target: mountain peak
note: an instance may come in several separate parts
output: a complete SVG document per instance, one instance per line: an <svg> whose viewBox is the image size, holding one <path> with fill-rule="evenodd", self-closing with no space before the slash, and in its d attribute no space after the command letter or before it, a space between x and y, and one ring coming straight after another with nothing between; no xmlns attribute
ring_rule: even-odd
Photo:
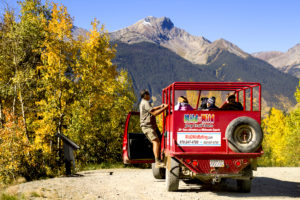
<svg viewBox="0 0 300 200"><path fill-rule="evenodd" d="M245 58L249 56L250 55L246 53L237 46L230 42L222 38L221 38L217 40L216 40L212 43L211 44L210 50L211 49L218 49L227 50L229 52L241 57Z"/></svg>
<svg viewBox="0 0 300 200"><path fill-rule="evenodd" d="M296 77L300 78L300 43L298 43L287 51L288 52L280 52L276 51L260 52L252 55L267 62L283 72L288 73Z"/></svg>
<svg viewBox="0 0 300 200"><path fill-rule="evenodd" d="M171 30L174 26L173 22L168 18L166 17L162 17L164 18L159 18L161 19L160 23L162 28L164 29Z"/></svg>
<svg viewBox="0 0 300 200"><path fill-rule="evenodd" d="M289 52L292 53L296 53L296 51L299 55L300 51L300 43L297 43L296 45L288 50L288 54Z"/></svg>
<svg viewBox="0 0 300 200"><path fill-rule="evenodd" d="M174 26L173 22L169 19L171 18L164 17L158 18L151 16L149 16L147 17L142 20L142 24L145 25L149 25L159 27L163 29L171 30Z"/></svg>
<svg viewBox="0 0 300 200"><path fill-rule="evenodd" d="M160 44L170 40L179 35L182 31L174 26L173 22L168 18L166 17L161 17L159 18L151 16L149 16L145 18L138 21L134 24L128 27L115 32L111 33L111 39L114 40L120 40L123 42L129 43L129 44L142 42L143 41L155 43Z"/></svg>
<svg viewBox="0 0 300 200"><path fill-rule="evenodd" d="M190 34L184 30L176 27L173 23L170 18L166 17L160 17L160 18L149 16L138 21L134 24L128 27L112 33L110 34L113 41L117 40L123 42L130 44L145 42L155 43L171 50L179 55L184 58L194 63L201 64L207 64L211 58L217 56L219 52L224 50L237 55L244 58L248 57L248 54L244 52L239 48L237 46L222 38L211 43L211 42L203 37L199 36L194 36Z"/></svg>

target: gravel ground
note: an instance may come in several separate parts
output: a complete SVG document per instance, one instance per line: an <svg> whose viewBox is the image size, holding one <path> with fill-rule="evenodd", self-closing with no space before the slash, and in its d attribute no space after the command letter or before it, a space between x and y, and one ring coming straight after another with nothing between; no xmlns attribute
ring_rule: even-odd
<svg viewBox="0 0 300 200"><path fill-rule="evenodd" d="M72 199L79 200L83 199L90 200L96 199L115 200L149 200L153 199L158 200L187 199L192 200L197 199L202 200L237 199L262 199L267 200L272 199L300 199L300 168L259 168L254 173L255 178L252 183L252 193L238 193L236 187L236 182L232 180L228 180L223 184L216 186L209 186L188 182L180 181L179 187L179 191L175 192L166 192L165 184L165 180L157 180L153 178L151 169L119 169L101 170L87 171L79 172L80 176L74 177L63 177L24 183L7 188L7 192L13 194L22 194L29 199Z"/></svg>

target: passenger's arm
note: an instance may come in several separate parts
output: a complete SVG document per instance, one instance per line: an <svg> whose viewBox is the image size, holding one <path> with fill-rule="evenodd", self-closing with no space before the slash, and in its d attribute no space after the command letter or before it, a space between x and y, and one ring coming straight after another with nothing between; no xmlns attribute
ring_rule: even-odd
<svg viewBox="0 0 300 200"><path fill-rule="evenodd" d="M158 110L158 109L162 108L168 104L161 104L160 106L154 107L153 107L152 111Z"/></svg>
<svg viewBox="0 0 300 200"><path fill-rule="evenodd" d="M153 108L152 110L155 111L153 110L157 110L161 108L162 108L163 104L162 105L154 107Z"/></svg>
<svg viewBox="0 0 300 200"><path fill-rule="evenodd" d="M158 106L159 108L155 110L155 108L156 108L158 107L153 108L150 112L150 114L154 116L158 116L160 114L169 107L168 106L167 104L163 104L160 106Z"/></svg>

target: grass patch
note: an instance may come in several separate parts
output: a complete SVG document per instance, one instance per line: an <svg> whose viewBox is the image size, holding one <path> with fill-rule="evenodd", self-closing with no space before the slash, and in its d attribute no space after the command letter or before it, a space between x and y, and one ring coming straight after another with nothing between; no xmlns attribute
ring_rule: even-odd
<svg viewBox="0 0 300 200"><path fill-rule="evenodd" d="M7 183L0 182L0 200L24 200L26 199L24 195L8 194L10 193L5 192L6 189L11 186L19 184L26 182L26 181L23 177L19 177Z"/></svg>
<svg viewBox="0 0 300 200"><path fill-rule="evenodd" d="M12 195L4 193L0 194L0 200L25 200L25 197L23 196Z"/></svg>
<svg viewBox="0 0 300 200"><path fill-rule="evenodd" d="M31 195L31 197L41 197L37 192L33 192L29 195Z"/></svg>

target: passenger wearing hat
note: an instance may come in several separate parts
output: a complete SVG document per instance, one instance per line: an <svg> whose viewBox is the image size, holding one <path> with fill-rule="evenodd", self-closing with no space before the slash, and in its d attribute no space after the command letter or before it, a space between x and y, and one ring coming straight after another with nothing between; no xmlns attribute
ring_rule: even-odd
<svg viewBox="0 0 300 200"><path fill-rule="evenodd" d="M190 110L194 110L193 107L190 106L186 97L182 96L178 97L178 102L174 109L176 110L185 111Z"/></svg>
<svg viewBox="0 0 300 200"><path fill-rule="evenodd" d="M241 103L240 102L236 102L236 98L234 94L233 95L229 95L227 98L227 102L219 109L224 110L243 110L243 107Z"/></svg>
<svg viewBox="0 0 300 200"><path fill-rule="evenodd" d="M153 150L155 158L155 166L156 168L165 167L164 163L160 160L159 151L160 153L160 139L159 141L160 132L157 126L155 116L159 115L160 114L169 107L168 106L167 104L161 104L160 106L154 107L149 102L151 98L150 94L148 90L142 90L140 94L141 96L141 102L139 106L140 112L140 125L144 134L145 134L148 139L153 145Z"/></svg>
<svg viewBox="0 0 300 200"><path fill-rule="evenodd" d="M201 100L201 104L199 109L197 110L207 110L207 102L208 98L206 97L202 97Z"/></svg>
<svg viewBox="0 0 300 200"><path fill-rule="evenodd" d="M219 109L215 104L215 97L212 97L208 99L207 102L207 109L210 110L218 110Z"/></svg>

